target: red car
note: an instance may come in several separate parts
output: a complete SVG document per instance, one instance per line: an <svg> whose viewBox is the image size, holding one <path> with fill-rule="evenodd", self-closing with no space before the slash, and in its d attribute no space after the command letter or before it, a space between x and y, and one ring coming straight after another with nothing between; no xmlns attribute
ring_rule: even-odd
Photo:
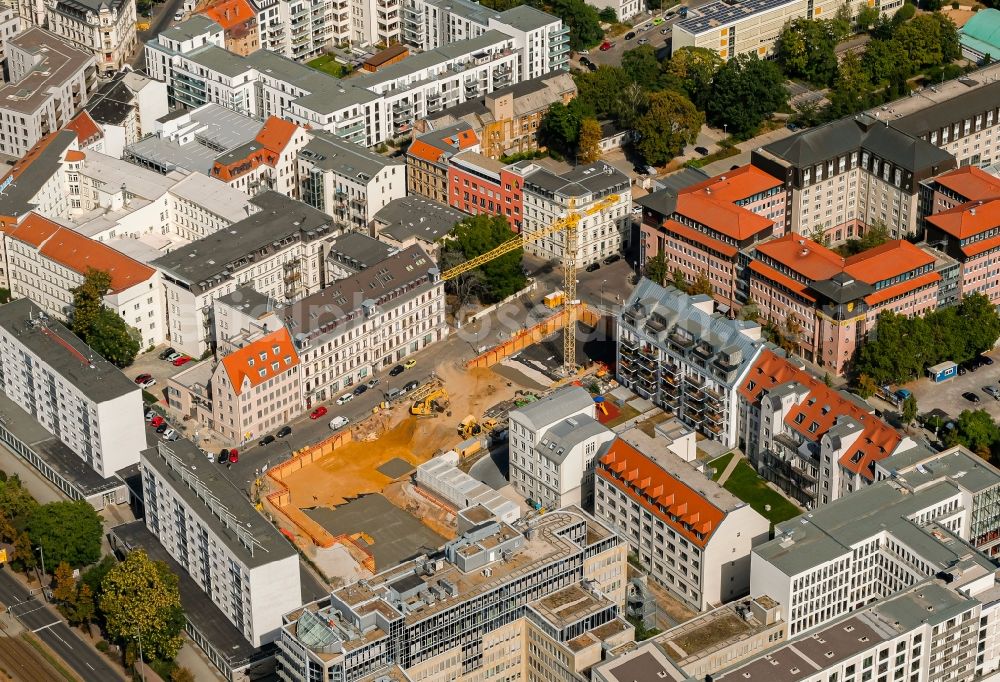
<svg viewBox="0 0 1000 682"><path fill-rule="evenodd" d="M310 415L310 417L313 421L320 418L327 414L328 410L325 406L318 406Z"/></svg>
<svg viewBox="0 0 1000 682"><path fill-rule="evenodd" d="M137 376L133 381L137 384L143 384L153 377L149 373L144 373Z"/></svg>
<svg viewBox="0 0 1000 682"><path fill-rule="evenodd" d="M191 361L191 358L187 356L181 356L173 361L172 364L175 366L181 366Z"/></svg>
<svg viewBox="0 0 1000 682"><path fill-rule="evenodd" d="M161 416L155 416L150 422L150 426L154 427L154 428L159 426L163 424L166 420Z"/></svg>
<svg viewBox="0 0 1000 682"><path fill-rule="evenodd" d="M606 51L611 49L614 45L615 44L609 41L604 41L601 45L599 49L602 51Z"/></svg>
<svg viewBox="0 0 1000 682"><path fill-rule="evenodd" d="M231 449L229 453L229 463L232 464L238 463L239 459L239 454L237 449Z"/></svg>

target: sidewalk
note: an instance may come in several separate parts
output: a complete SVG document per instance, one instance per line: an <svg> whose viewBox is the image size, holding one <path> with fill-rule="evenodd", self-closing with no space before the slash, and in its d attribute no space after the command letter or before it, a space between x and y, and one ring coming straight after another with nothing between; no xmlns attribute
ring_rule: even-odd
<svg viewBox="0 0 1000 682"><path fill-rule="evenodd" d="M717 482L719 486L723 486L739 463L743 458L743 455L738 450L734 449L733 451L733 455L728 463L726 468L719 477Z"/></svg>
<svg viewBox="0 0 1000 682"><path fill-rule="evenodd" d="M68 500L68 496L46 479L40 473L24 460L10 450L6 445L0 444L0 469L10 476L16 474L24 486L40 504L45 504L51 502Z"/></svg>
<svg viewBox="0 0 1000 682"><path fill-rule="evenodd" d="M175 660L178 666L186 668L193 674L193 678L199 682L210 680L225 680L217 668L208 661L197 645L185 636L184 643Z"/></svg>

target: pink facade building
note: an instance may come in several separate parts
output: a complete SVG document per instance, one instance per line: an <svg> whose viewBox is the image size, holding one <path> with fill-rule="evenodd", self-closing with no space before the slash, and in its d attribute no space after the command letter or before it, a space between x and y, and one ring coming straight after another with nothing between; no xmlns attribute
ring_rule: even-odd
<svg viewBox="0 0 1000 682"><path fill-rule="evenodd" d="M499 162L476 152L466 151L451 156L448 161L448 202L450 206L471 215L485 214L505 216L515 233L521 229L523 204L521 177Z"/></svg>
<svg viewBox="0 0 1000 682"><path fill-rule="evenodd" d="M643 268L646 260L662 253L666 258L671 270L679 269L689 283L703 274L712 282L714 298L723 304L731 307L738 306L740 274L739 251L763 240L783 234L785 230L785 193L782 181L753 166L747 165L730 172L693 184L678 191L664 189L637 201L643 208L640 258Z"/></svg>
<svg viewBox="0 0 1000 682"><path fill-rule="evenodd" d="M802 356L835 374L843 374L863 337L874 328L878 315L885 311L911 316L922 315L938 307L938 295L941 276L935 269L936 259L934 255L904 240L895 240L846 259L829 249L803 236L791 233L782 237L759 245L749 267L749 299L758 306L762 315L784 334L792 336Z"/></svg>

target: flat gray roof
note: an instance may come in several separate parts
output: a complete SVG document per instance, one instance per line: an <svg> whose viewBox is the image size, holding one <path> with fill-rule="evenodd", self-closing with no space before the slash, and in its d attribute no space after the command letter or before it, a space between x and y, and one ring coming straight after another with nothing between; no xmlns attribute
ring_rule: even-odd
<svg viewBox="0 0 1000 682"><path fill-rule="evenodd" d="M51 96L51 91L59 89L73 77L86 68L95 66L94 56L72 46L46 30L33 26L8 39L8 43L30 53L42 55L41 61L19 81L7 83L0 88L0 108L33 115ZM87 93L81 93L85 102Z"/></svg>
<svg viewBox="0 0 1000 682"><path fill-rule="evenodd" d="M354 269L364 269L385 260L397 252L396 248L360 232L349 232L336 238L330 246L329 258Z"/></svg>
<svg viewBox="0 0 1000 682"><path fill-rule="evenodd" d="M222 31L222 27L216 22L201 14L196 14L181 23L161 31L159 35L174 41L183 42L191 39L210 31Z"/></svg>
<svg viewBox="0 0 1000 682"><path fill-rule="evenodd" d="M564 419L576 412L588 407L595 409L592 395L585 389L579 386L566 386L539 400L511 411L511 414L518 414L521 421L525 421L536 428Z"/></svg>
<svg viewBox="0 0 1000 682"><path fill-rule="evenodd" d="M541 455L554 463L561 464L574 446L581 444L586 440L602 433L611 431L590 416L576 416L561 421L551 427L541 435L534 449Z"/></svg>
<svg viewBox="0 0 1000 682"><path fill-rule="evenodd" d="M245 58L215 45L209 44L194 50L186 55L190 60L207 68L231 78L238 76L251 70Z"/></svg>
<svg viewBox="0 0 1000 682"><path fill-rule="evenodd" d="M497 20L512 27L522 31L529 31L541 28L560 20L556 17L528 5L520 5L499 13Z"/></svg>
<svg viewBox="0 0 1000 682"><path fill-rule="evenodd" d="M904 484L918 489L945 476L954 481L961 487L976 493L992 488L1000 484L1000 470L960 445L943 452L929 452L922 448L913 448L887 458L879 463L880 467L896 474L897 478Z"/></svg>
<svg viewBox="0 0 1000 682"><path fill-rule="evenodd" d="M359 145L346 141L334 134L317 130L312 133L313 137L299 153L299 157L308 161L320 168L332 171L355 180L367 181L385 168L396 166L403 172L404 162L381 155Z"/></svg>
<svg viewBox="0 0 1000 682"><path fill-rule="evenodd" d="M296 555L296 551L286 538L257 511L243 492L221 473L217 465L207 462L205 455L189 440L181 439L170 443L160 442L141 453L141 463L155 470L168 482L172 489L216 535L229 549L232 555L239 558L249 569Z"/></svg>
<svg viewBox="0 0 1000 682"><path fill-rule="evenodd" d="M374 221L379 224L378 231L399 242L403 242L413 237L428 242L434 242L451 232L456 224L465 218L465 214L445 205L418 195L412 195L391 201L374 215Z"/></svg>
<svg viewBox="0 0 1000 682"><path fill-rule="evenodd" d="M524 181L548 193L570 197L591 194L598 196L615 191L623 191L631 185L629 177L615 167L603 161L576 167L570 171L560 175L546 169L540 168L526 176Z"/></svg>
<svg viewBox="0 0 1000 682"><path fill-rule="evenodd" d="M31 352L39 357L88 398L98 403L114 399L133 392L137 393L142 390L119 369L94 351L61 323L47 316L44 323L40 322L40 315L44 315L43 310L27 298L21 298L0 307L0 325Z"/></svg>

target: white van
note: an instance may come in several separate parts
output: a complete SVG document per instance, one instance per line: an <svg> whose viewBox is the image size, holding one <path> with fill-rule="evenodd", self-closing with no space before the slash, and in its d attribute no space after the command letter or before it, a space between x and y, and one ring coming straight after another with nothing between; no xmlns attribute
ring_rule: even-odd
<svg viewBox="0 0 1000 682"><path fill-rule="evenodd" d="M336 430L340 429L344 427L349 423L349 419L344 416L338 416L331 420L329 425L331 430Z"/></svg>

